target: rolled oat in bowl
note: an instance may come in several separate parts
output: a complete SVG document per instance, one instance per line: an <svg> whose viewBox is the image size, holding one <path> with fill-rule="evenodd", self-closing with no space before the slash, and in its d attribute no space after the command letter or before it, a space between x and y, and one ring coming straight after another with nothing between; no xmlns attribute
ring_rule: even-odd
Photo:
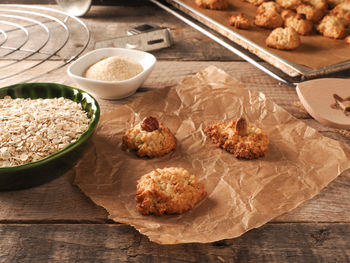
<svg viewBox="0 0 350 263"><path fill-rule="evenodd" d="M8 167L20 165L40 160L63 149L78 139L87 129L90 121L86 112L82 109L81 105L67 98L33 99L23 99L21 98L13 99L7 95L4 99L0 99L0 167Z"/></svg>

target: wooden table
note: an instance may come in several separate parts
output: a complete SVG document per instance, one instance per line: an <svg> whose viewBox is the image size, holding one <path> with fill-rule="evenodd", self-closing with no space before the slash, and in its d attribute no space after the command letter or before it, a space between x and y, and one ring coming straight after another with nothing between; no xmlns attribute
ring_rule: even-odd
<svg viewBox="0 0 350 263"><path fill-rule="evenodd" d="M277 218L261 227L250 231L238 238L206 244L160 245L151 242L144 236L138 233L133 227L108 220L106 211L92 203L77 187L73 186L63 177L41 186L25 190L9 192L0 192L0 262L350 262L350 170L342 174L313 199L306 202L294 210ZM92 34L92 39L87 50L92 50L95 42L123 34L129 26L145 23L151 23L170 28L174 39L174 44L172 48L151 52L157 57L158 61L152 74L143 87L145 91L174 85L185 76L198 72L210 65L214 65L224 70L250 88L264 92L266 96L295 116L324 135L343 142L350 147L349 139L338 131L321 125L295 105L298 99L294 88L278 82L183 23L147 1L136 0L134 1L115 1L116 6L93 6L87 16L82 19L88 26ZM99 100L103 113L130 102L146 92L142 91L126 99L118 101ZM70 85L74 85L67 75L65 67L36 81L51 81ZM61 62L56 58L49 62L54 64ZM49 7L58 8L51 0ZM21 1L26 4L40 1ZM349 76L349 71L338 75ZM6 81L0 85L7 85ZM10 3L14 1L4 1Z"/></svg>

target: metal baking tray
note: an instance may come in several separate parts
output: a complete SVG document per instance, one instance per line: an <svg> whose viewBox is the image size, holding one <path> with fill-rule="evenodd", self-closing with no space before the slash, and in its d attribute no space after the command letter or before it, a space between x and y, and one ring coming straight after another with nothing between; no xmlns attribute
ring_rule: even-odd
<svg viewBox="0 0 350 263"><path fill-rule="evenodd" d="M163 5L161 0L149 0L207 35L214 35L213 39L222 44L218 39L224 39L225 46L230 45L239 52L244 54L243 58L257 66L278 79L293 83L309 79L321 77L345 70L350 69L350 47L346 44L344 40L335 40L324 37L315 33L310 36L301 36L302 40L302 44L297 50L291 51L286 51L276 50L266 47L264 41L271 30L262 29L254 26L249 30L242 30L231 27L228 23L228 19L231 14L242 12L247 13L252 19L256 11L256 7L241 0L230 0L230 8L224 11L220 10L210 10L197 7L194 0L165 0L167 4ZM267 66L257 65L257 60L248 55L246 51L269 63L272 66ZM245 59L247 55L251 59Z"/></svg>

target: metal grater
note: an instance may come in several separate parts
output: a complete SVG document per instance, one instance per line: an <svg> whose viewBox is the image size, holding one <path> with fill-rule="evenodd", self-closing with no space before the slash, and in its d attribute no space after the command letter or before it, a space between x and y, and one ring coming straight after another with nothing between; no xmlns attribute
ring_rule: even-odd
<svg viewBox="0 0 350 263"><path fill-rule="evenodd" d="M172 39L169 28L161 28L157 26L147 24L143 24L130 28L127 32L129 36L115 38L113 39L97 42L96 41L95 48L114 47L136 49L146 51L156 50L166 48L172 46Z"/></svg>

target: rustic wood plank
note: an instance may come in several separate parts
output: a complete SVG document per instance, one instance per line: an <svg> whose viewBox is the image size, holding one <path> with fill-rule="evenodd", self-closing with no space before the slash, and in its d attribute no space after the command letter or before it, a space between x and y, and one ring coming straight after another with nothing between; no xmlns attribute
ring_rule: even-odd
<svg viewBox="0 0 350 263"><path fill-rule="evenodd" d="M107 212L102 208L97 206L76 187L72 185L63 176L61 177L41 186L23 190L4 192L0 192L0 205L1 209L0 216L0 222L44 222L86 222L103 223L107 221Z"/></svg>
<svg viewBox="0 0 350 263"><path fill-rule="evenodd" d="M0 262L70 262L78 260L80 262L130 262L203 262L298 262L348 262L350 258L350 224L295 224L268 224L258 229L252 230L238 238L205 244L159 245L151 242L131 227L124 225L83 225L46 225L0 225L0 233L2 237L0 249Z"/></svg>

